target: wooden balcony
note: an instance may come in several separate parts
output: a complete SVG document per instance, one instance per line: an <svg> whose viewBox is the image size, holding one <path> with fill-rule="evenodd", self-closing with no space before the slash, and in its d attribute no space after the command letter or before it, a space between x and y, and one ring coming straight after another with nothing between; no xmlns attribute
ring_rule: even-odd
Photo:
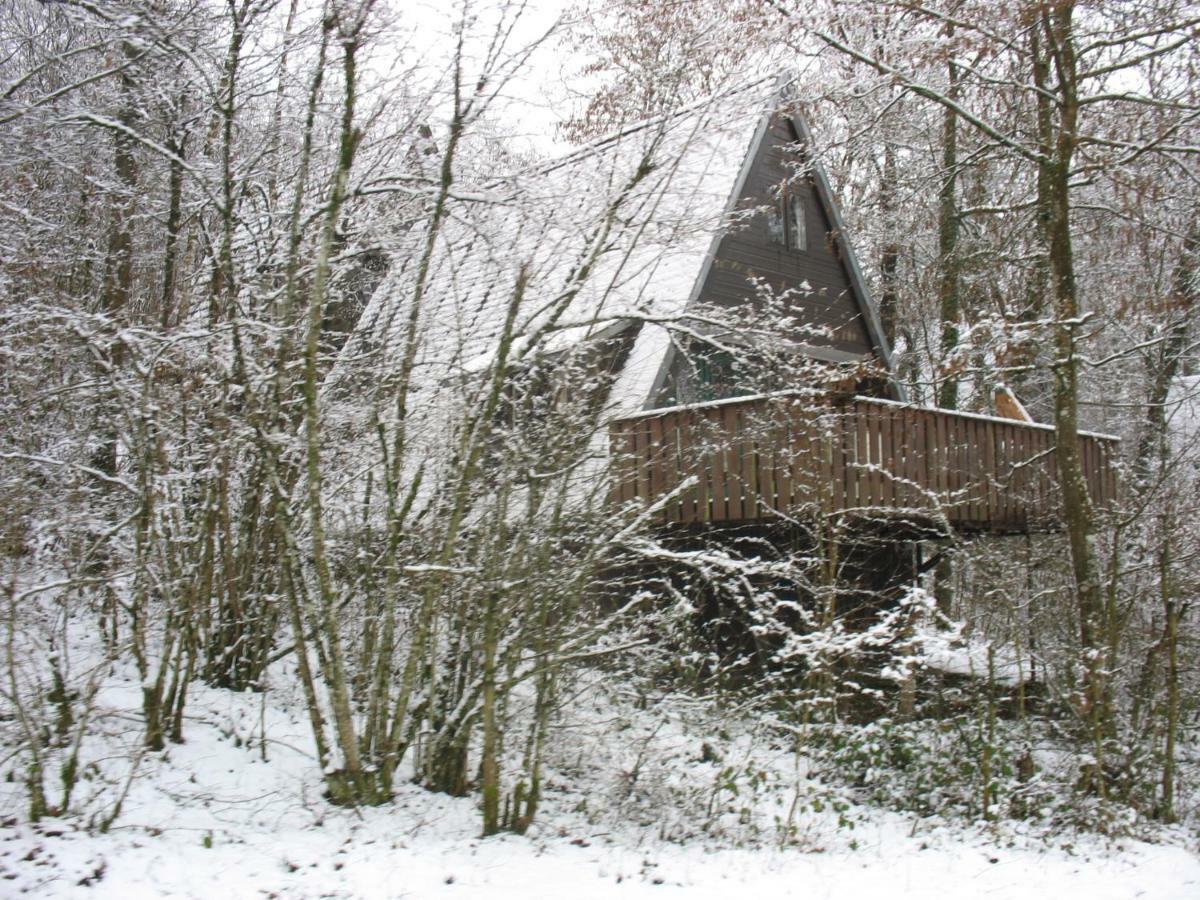
<svg viewBox="0 0 1200 900"><path fill-rule="evenodd" d="M796 518L849 517L911 525L917 531L1029 532L1059 529L1054 429L1046 426L866 398L772 395L649 412L612 423L611 442L615 467L614 500L660 504L655 516L665 524L738 523ZM1094 503L1104 508L1116 501L1117 485L1113 463L1119 442L1113 437L1089 434L1081 437L1086 479Z"/></svg>

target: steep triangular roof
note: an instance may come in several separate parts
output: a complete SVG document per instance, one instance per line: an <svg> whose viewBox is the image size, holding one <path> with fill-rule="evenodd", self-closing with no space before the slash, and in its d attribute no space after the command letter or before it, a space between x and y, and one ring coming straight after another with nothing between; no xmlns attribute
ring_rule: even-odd
<svg viewBox="0 0 1200 900"><path fill-rule="evenodd" d="M551 347L564 346L630 315L662 321L682 313L717 235L741 215L730 204L750 141L775 91L765 79L717 94L676 113L648 120L590 144L557 161L490 183L485 190L451 193L447 218L430 263L421 314L430 347L422 366L445 367L433 380L450 375L454 367L478 368L502 322L509 294L523 272L527 300L516 330L529 338L549 326ZM415 253L393 268L364 312L360 329L380 349L395 341L409 311L418 272Z"/></svg>

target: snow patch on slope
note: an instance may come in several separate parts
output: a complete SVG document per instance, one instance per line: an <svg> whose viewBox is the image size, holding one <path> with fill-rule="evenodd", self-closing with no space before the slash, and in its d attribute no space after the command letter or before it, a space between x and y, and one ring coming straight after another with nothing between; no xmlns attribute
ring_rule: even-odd
<svg viewBox="0 0 1200 900"><path fill-rule="evenodd" d="M3 782L0 804L7 816L0 830L0 891L6 896L130 898L286 897L291 898L596 898L773 896L815 898L878 896L906 900L952 893L1018 900L1082 892L1092 900L1184 900L1200 893L1200 860L1183 848L1074 836L1053 847L1012 825L966 830L865 807L810 778L792 745L771 732L686 697L627 695L596 673L557 725L542 807L529 835L480 839L476 800L433 794L404 782L391 805L354 811L326 804L299 702L264 703L264 695L195 687L185 743L144 761L116 826L107 834L90 834L69 822L46 820L36 826L20 822L21 786ZM117 673L105 686L101 701L106 722L127 724L104 739L113 754L130 752L129 735L136 732L137 683Z"/></svg>

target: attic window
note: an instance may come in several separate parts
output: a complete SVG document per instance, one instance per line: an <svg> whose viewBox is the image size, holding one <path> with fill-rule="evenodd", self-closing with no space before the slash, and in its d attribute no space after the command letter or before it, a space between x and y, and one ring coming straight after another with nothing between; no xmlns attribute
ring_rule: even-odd
<svg viewBox="0 0 1200 900"><path fill-rule="evenodd" d="M807 240L804 205L801 195L791 192L787 197L787 246L794 250L807 251Z"/></svg>
<svg viewBox="0 0 1200 900"><path fill-rule="evenodd" d="M792 191L786 184L779 187L777 203L767 213L767 227L769 240L793 250L806 251L808 246L804 204L802 194Z"/></svg>
<svg viewBox="0 0 1200 900"><path fill-rule="evenodd" d="M782 245L786 245L784 218L781 212L782 208L782 202L767 210L767 225L768 237L771 242Z"/></svg>

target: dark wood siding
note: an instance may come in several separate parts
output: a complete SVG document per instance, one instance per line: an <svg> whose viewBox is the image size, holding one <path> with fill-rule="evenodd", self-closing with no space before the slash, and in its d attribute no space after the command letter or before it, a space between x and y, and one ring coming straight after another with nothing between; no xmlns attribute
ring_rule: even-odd
<svg viewBox="0 0 1200 900"><path fill-rule="evenodd" d="M797 138L789 121L775 117L757 151L739 204L746 209L770 204L779 186L790 179L791 189L802 197L806 215L807 251L794 250L769 240L765 215L757 215L742 228L722 237L713 266L700 292L700 301L722 306L739 306L752 300L753 292L748 277L764 278L778 292L807 282L812 290L792 303L798 323L829 329L835 334L831 342L803 336L806 343L826 344L840 350L860 354L874 351L854 295L848 273L837 251L830 222L810 178L795 179L796 165L800 160L792 148Z"/></svg>

